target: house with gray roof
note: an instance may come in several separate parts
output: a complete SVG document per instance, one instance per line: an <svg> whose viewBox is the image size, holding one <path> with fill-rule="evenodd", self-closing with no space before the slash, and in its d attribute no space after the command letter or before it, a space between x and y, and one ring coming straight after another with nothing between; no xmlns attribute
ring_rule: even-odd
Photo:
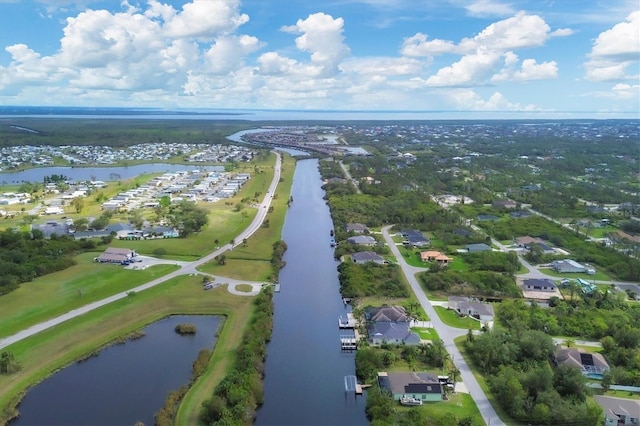
<svg viewBox="0 0 640 426"><path fill-rule="evenodd" d="M410 319L406 312L404 308L400 306L382 306L384 307L377 308L365 309L365 315L368 320L375 322L409 322Z"/></svg>
<svg viewBox="0 0 640 426"><path fill-rule="evenodd" d="M478 243L476 244L467 244L465 247L467 251L467 252L471 253L472 252L491 251L493 250L490 246L484 243Z"/></svg>
<svg viewBox="0 0 640 426"><path fill-rule="evenodd" d="M561 273L590 273L592 270L594 274L595 271L573 260L569 259L563 260L557 260L552 262L552 267L556 272Z"/></svg>
<svg viewBox="0 0 640 426"><path fill-rule="evenodd" d="M578 348L568 348L558 347L554 353L556 365L566 365L580 369L583 375L587 376L592 375L601 375L609 370L609 366L603 355L597 352L587 352Z"/></svg>
<svg viewBox="0 0 640 426"><path fill-rule="evenodd" d="M414 332L410 331L408 322L390 322L378 321L380 322L374 322L369 328L369 337L372 345L391 344L416 345L420 344L420 337Z"/></svg>
<svg viewBox="0 0 640 426"><path fill-rule="evenodd" d="M354 236L347 238L347 243L357 245L372 246L376 244L376 240L372 236L364 235L356 235L358 236Z"/></svg>
<svg viewBox="0 0 640 426"><path fill-rule="evenodd" d="M443 387L437 377L425 372L378 372L378 383L381 389L385 389L392 395L394 400L399 401L404 397L414 398L424 402L437 402L443 400Z"/></svg>
<svg viewBox="0 0 640 426"><path fill-rule="evenodd" d="M535 278L523 279L523 286L525 290L530 291L539 291L554 292L557 290L557 286L553 280L544 278L543 279Z"/></svg>
<svg viewBox="0 0 640 426"><path fill-rule="evenodd" d="M448 296L448 308L455 310L459 314L475 318L483 322L490 322L494 320L494 312L493 307L491 304L473 301L466 297L458 296Z"/></svg>
<svg viewBox="0 0 640 426"><path fill-rule="evenodd" d="M365 233L369 231L369 228L363 224L359 223L347 223L345 227L346 231L348 232L352 232L358 234L360 234Z"/></svg>
<svg viewBox="0 0 640 426"><path fill-rule="evenodd" d="M640 400L637 400L600 395L595 395L594 398L595 402L603 408L604 414L604 426L628 426L640 424Z"/></svg>
<svg viewBox="0 0 640 426"><path fill-rule="evenodd" d="M384 258L374 252L370 251L362 251L364 252L359 252L351 254L351 260L355 263L360 264L364 264L370 262L376 263L381 265L385 263Z"/></svg>

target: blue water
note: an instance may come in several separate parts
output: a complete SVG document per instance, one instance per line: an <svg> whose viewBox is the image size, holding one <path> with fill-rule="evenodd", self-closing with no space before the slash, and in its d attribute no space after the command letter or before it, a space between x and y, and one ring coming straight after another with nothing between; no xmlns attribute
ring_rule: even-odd
<svg viewBox="0 0 640 426"><path fill-rule="evenodd" d="M59 425L132 426L140 420L147 425L154 425L154 415L162 406L168 394L188 383L193 362L201 349L213 349L221 318L214 316L172 316L147 326L143 338L103 349L97 357L68 366L29 390L19 406L20 416L10 426L50 426ZM197 325L196 335L180 335L173 330L177 323L191 323Z"/></svg>

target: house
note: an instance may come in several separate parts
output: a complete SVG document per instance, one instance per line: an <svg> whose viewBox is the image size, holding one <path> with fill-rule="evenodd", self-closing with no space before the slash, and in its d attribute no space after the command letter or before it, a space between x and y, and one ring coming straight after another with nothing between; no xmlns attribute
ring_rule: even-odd
<svg viewBox="0 0 640 426"><path fill-rule="evenodd" d="M438 251L426 251L420 253L421 259L424 262L436 261L438 263L442 265L446 265L452 261L453 259L445 255Z"/></svg>
<svg viewBox="0 0 640 426"><path fill-rule="evenodd" d="M493 306L487 303L475 302L466 297L456 296L448 296L448 307L456 311L461 315L469 316L477 319L484 323L485 322L492 322L494 319L494 313Z"/></svg>
<svg viewBox="0 0 640 426"><path fill-rule="evenodd" d="M345 227L346 231L348 232L352 232L357 234L361 234L369 232L369 231L368 227L360 223L347 223Z"/></svg>
<svg viewBox="0 0 640 426"><path fill-rule="evenodd" d="M510 209L514 209L517 207L517 203L514 201L510 200L506 199L508 200L497 200L492 203L492 207L495 208Z"/></svg>
<svg viewBox="0 0 640 426"><path fill-rule="evenodd" d="M122 263L127 262L133 259L137 254L134 250L130 249L109 247L99 256L94 259L96 262L105 263Z"/></svg>
<svg viewBox="0 0 640 426"><path fill-rule="evenodd" d="M405 397L415 398L425 402L437 402L443 400L443 388L437 377L424 372L378 372L378 383L381 389L385 389L392 394L394 400L399 401Z"/></svg>
<svg viewBox="0 0 640 426"><path fill-rule="evenodd" d="M467 251L467 252L471 253L473 252L492 251L492 248L486 244L482 243L477 243L479 244L467 244L465 247Z"/></svg>
<svg viewBox="0 0 640 426"><path fill-rule="evenodd" d="M452 231L452 232L454 235L459 236L469 237L473 235L473 232L467 229L463 228L457 228Z"/></svg>
<svg viewBox="0 0 640 426"><path fill-rule="evenodd" d="M541 240L537 238L529 236L521 236L523 237L518 237L514 240L517 246L522 248L526 248L532 243L537 243L541 242Z"/></svg>
<svg viewBox="0 0 640 426"><path fill-rule="evenodd" d="M64 211L61 207L55 206L49 206L45 208L44 214L47 215L51 215L62 214L65 212Z"/></svg>
<svg viewBox="0 0 640 426"><path fill-rule="evenodd" d="M403 230L401 233L405 240L402 244L409 245L415 247L425 247L430 245L430 239L424 236L420 231L416 230Z"/></svg>
<svg viewBox="0 0 640 426"><path fill-rule="evenodd" d="M554 270L559 273L582 273L595 274L595 270L570 259L563 260L559 260L553 261L551 265Z"/></svg>
<svg viewBox="0 0 640 426"><path fill-rule="evenodd" d="M556 254L555 250L547 244L544 240L538 238L527 236L516 238L516 245L521 248L528 250L539 249L542 253L547 254Z"/></svg>
<svg viewBox="0 0 640 426"><path fill-rule="evenodd" d="M602 354L595 352L591 353L578 348L566 348L558 346L554 354L556 365L565 365L575 367L580 369L583 375L587 376L594 375L600 376L609 370L609 366Z"/></svg>
<svg viewBox="0 0 640 426"><path fill-rule="evenodd" d="M400 306L385 306L378 308L374 308L370 307L365 309L365 318L370 321L377 322L409 322L410 319L406 312L404 308Z"/></svg>
<svg viewBox="0 0 640 426"><path fill-rule="evenodd" d="M382 321L378 322L375 322L369 326L368 335L372 345L392 344L415 345L419 345L421 342L420 337L415 333L410 330L409 322L389 322Z"/></svg>
<svg viewBox="0 0 640 426"><path fill-rule="evenodd" d="M536 291L555 292L557 291L557 287L555 283L550 279L542 279L533 278L529 279L523 279L523 285L524 289L528 291Z"/></svg>
<svg viewBox="0 0 640 426"><path fill-rule="evenodd" d="M159 226L152 228L144 230L152 235L159 236L163 238L179 238L179 231L173 227L163 226Z"/></svg>
<svg viewBox="0 0 640 426"><path fill-rule="evenodd" d="M347 238L347 243L356 245L371 246L375 245L377 241L373 237L365 235L358 235L351 237Z"/></svg>
<svg viewBox="0 0 640 426"><path fill-rule="evenodd" d="M604 426L627 426L640 424L640 400L636 400L602 395L595 395L594 398L595 402L603 408L604 414Z"/></svg>
<svg viewBox="0 0 640 426"><path fill-rule="evenodd" d="M365 251L363 252L359 252L351 254L351 260L355 263L362 264L370 262L376 263L381 265L385 263L384 258L374 252L370 251Z"/></svg>

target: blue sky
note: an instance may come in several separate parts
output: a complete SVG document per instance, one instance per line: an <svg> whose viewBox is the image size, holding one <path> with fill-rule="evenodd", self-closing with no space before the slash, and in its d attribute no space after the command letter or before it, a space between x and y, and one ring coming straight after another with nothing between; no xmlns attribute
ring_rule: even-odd
<svg viewBox="0 0 640 426"><path fill-rule="evenodd" d="M0 0L0 105L17 105L199 108L439 111L482 113L500 111L542 116L592 116L638 118L640 113L640 8L638 0L187 0L112 1L70 0Z"/></svg>

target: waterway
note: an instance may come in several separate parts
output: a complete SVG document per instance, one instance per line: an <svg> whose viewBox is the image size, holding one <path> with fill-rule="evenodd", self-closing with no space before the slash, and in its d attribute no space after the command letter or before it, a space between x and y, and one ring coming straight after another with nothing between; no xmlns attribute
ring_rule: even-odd
<svg viewBox="0 0 640 426"><path fill-rule="evenodd" d="M355 396L353 392L345 393L344 376L355 374L355 353L340 351L340 332L337 320L348 312L340 296L337 266L330 243L332 224L329 209L323 199L324 193L318 167L318 160L308 159L297 162L292 190L293 202L286 217L282 235L288 247L284 257L286 265L279 273L280 291L274 296L275 310L273 335L267 349L265 384L265 402L258 412L255 424L260 426L269 425L368 425L365 414L366 396Z"/></svg>
<svg viewBox="0 0 640 426"><path fill-rule="evenodd" d="M46 167L29 169L18 172L0 172L0 182L3 184L11 184L25 182L37 182L42 183L45 176L50 176L54 174L66 176L68 179L78 181L91 180L112 181L133 178L143 174L172 172L197 170L215 172L220 172L224 171L224 166L198 166L160 163L153 163L122 167Z"/></svg>
<svg viewBox="0 0 640 426"><path fill-rule="evenodd" d="M90 425L131 426L140 421L147 425L154 425L154 415L162 406L168 394L188 383L193 362L201 349L213 349L221 318L214 316L171 316L147 326L143 338L103 349L97 357L68 366L29 390L19 406L20 416L10 426L41 425ZM196 335L180 335L173 330L177 323L191 323L197 325Z"/></svg>

